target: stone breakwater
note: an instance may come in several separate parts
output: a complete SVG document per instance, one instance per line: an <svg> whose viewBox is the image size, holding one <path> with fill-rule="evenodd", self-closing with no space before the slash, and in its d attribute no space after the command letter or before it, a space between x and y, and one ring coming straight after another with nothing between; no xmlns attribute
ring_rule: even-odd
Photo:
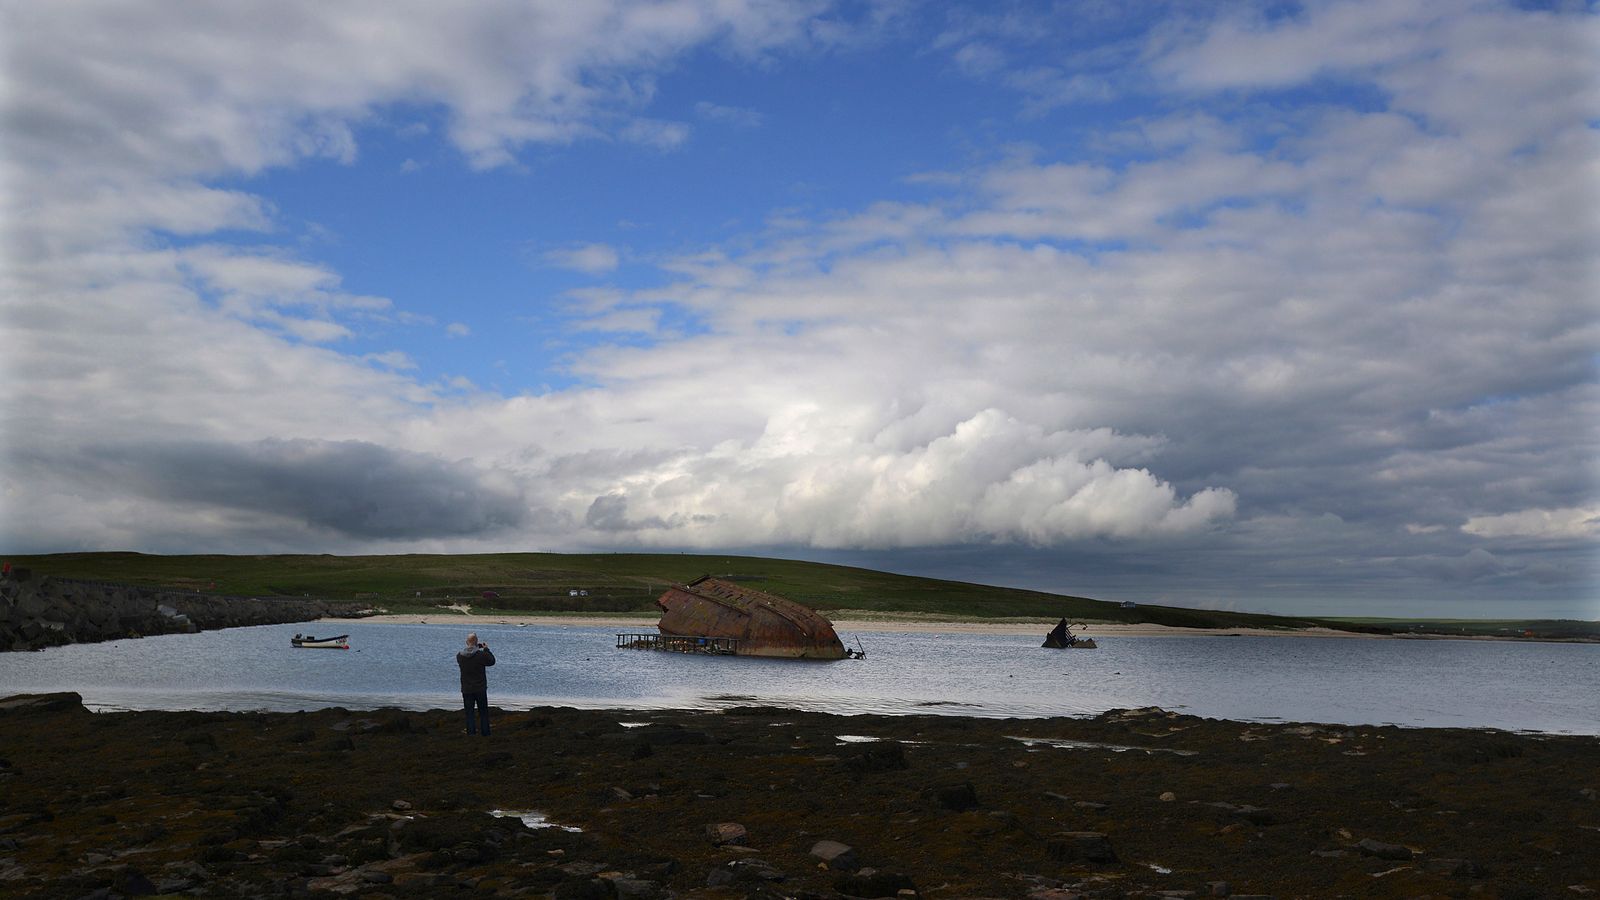
<svg viewBox="0 0 1600 900"><path fill-rule="evenodd" d="M1091 719L982 720L939 716L835 716L761 706L725 711L495 710L492 738L463 735L459 711L327 710L303 713L87 712L76 693L0 698L0 897L39 898L161 894L213 897L531 897L661 900L683 897L1094 900L1171 897L1294 898L1576 898L1600 894L1600 739L1446 729L1242 723L1194 718L1156 709L1116 710Z"/></svg>
<svg viewBox="0 0 1600 900"><path fill-rule="evenodd" d="M159 634L186 633L223 628L308 621L331 616L359 616L369 612L358 605L334 603L314 598L258 598L230 597L154 589L131 586L45 577L20 580L11 577L0 582L0 650L33 650L74 643L85 643Z"/></svg>

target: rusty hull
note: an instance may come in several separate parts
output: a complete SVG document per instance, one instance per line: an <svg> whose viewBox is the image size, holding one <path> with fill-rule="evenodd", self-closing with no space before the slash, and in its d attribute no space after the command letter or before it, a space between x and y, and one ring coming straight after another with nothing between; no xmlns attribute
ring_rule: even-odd
<svg viewBox="0 0 1600 900"><path fill-rule="evenodd" d="M738 655L832 660L846 657L845 649L829 621L812 609L787 599L706 576L684 585L673 585L655 601L664 612L657 626L663 635L730 638L738 641Z"/></svg>

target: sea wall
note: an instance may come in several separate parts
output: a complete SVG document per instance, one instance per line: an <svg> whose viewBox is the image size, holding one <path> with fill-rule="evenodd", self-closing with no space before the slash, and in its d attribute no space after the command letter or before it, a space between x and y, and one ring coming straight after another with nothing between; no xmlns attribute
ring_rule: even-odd
<svg viewBox="0 0 1600 900"><path fill-rule="evenodd" d="M111 640L157 634L184 633L232 627L307 621L329 616L353 616L371 612L357 604L335 603L313 598L258 598L219 596L105 583L45 577L27 578L8 577L0 581L0 650L35 650L50 646Z"/></svg>

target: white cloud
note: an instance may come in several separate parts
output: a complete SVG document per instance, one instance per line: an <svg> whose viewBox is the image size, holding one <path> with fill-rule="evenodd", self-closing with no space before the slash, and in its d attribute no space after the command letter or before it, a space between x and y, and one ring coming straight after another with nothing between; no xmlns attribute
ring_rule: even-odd
<svg viewBox="0 0 1600 900"><path fill-rule="evenodd" d="M395 370L415 369L418 367L416 361L407 354L401 351L388 351L383 353L367 354L364 358L379 365Z"/></svg>
<svg viewBox="0 0 1600 900"><path fill-rule="evenodd" d="M703 120L745 128L759 127L765 118L759 111L747 108L726 106L704 101L695 103L695 114Z"/></svg>
<svg viewBox="0 0 1600 900"><path fill-rule="evenodd" d="M740 545L759 534L762 541L829 548L904 547L993 541L1053 545L1071 539L1181 534L1225 522L1234 512L1234 498L1227 490L1207 490L1187 500L1143 469L1119 469L1102 459L1080 459L1080 451L1104 444L1105 435L1050 432L987 409L923 443L897 447L873 442L864 424L882 430L863 410L802 404L772 414L760 436L747 442L722 442L704 456L675 456L634 471L593 498L606 505L608 531L631 531L640 544L713 547Z"/></svg>
<svg viewBox="0 0 1600 900"><path fill-rule="evenodd" d="M684 123L642 119L634 119L622 128L618 135L624 140L664 150L675 149L689 139L690 130Z"/></svg>
<svg viewBox="0 0 1600 900"><path fill-rule="evenodd" d="M1487 539L1512 538L1531 538L1543 540L1575 540L1590 539L1600 536L1600 507L1570 507L1555 509L1529 509L1494 515L1472 517L1460 528L1463 532Z"/></svg>
<svg viewBox="0 0 1600 900"><path fill-rule="evenodd" d="M620 263L620 255L616 248L606 244L592 243L565 248L551 250L544 253L543 258L546 263L557 267L570 269L594 275L603 274L616 269Z"/></svg>
<svg viewBox="0 0 1600 900"><path fill-rule="evenodd" d="M399 351L357 358L322 347L373 321L413 321L385 299L345 293L337 272L269 248L164 245L162 237L249 228L269 237L276 213L264 199L213 184L308 158L359 160L361 126L428 105L469 166L509 165L529 144L611 139L690 149L685 125L646 116L660 74L708 43L747 59L825 38L805 5L686 2L468 6L278 3L264 19L246 4L206 10L62 3L5 12L4 161L5 468L8 542L133 546L371 548L292 527L296 507L250 508L250 494L214 486L193 520L115 488L87 493L51 462L85 446L146 447L179 430L203 442L188 458L230 461L259 480L310 456L336 463L380 458L396 472L443 472L486 505L428 548L473 549L481 526L512 546L905 548L1008 544L1138 556L1151 546L1194 563L1168 585L1268 583L1312 595L1332 584L1468 585L1522 578L1566 590L1591 578L1571 556L1531 561L1475 546L1479 540L1593 538L1595 272L1600 156L1592 127L1594 20L1483 4L1319 4L1272 21L1239 14L1159 26L1141 43L1031 69L1005 67L1030 55L982 51L1029 33L1018 23L954 23L948 40L969 72L1015 89L1027 114L1142 89L1175 113L1115 122L1055 157L1051 148L943 176L944 201L870 203L826 220L787 210L767 230L661 263L670 285L635 292L611 285L572 295L580 329L617 338L572 356L574 387L500 396L460 377L430 381ZM594 242L551 250L545 261L603 277L623 263L617 247ZM1277 107L1272 91L1333 78L1361 102ZM748 111L702 103L697 117L729 123Z"/></svg>
<svg viewBox="0 0 1600 900"><path fill-rule="evenodd" d="M470 336L472 332L470 326L460 322L452 322L446 326L446 335L451 338L458 338Z"/></svg>

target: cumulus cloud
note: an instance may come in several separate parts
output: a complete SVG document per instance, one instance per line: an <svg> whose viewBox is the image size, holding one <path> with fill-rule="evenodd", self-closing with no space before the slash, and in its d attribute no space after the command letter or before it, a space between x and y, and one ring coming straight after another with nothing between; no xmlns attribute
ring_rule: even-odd
<svg viewBox="0 0 1600 900"><path fill-rule="evenodd" d="M465 463L396 450L362 441L263 440L246 444L206 441L177 441L85 446L69 461L84 487L134 494L163 505L192 508L201 517L208 510L222 510L237 518L297 522L344 537L372 539L408 539L492 534L520 524L529 517L517 487ZM20 459L12 464L39 470L44 460Z"/></svg>
<svg viewBox="0 0 1600 900"><path fill-rule="evenodd" d="M1037 123L1069 106L1114 98L1148 102L1061 151L1045 145L942 177L942 199L871 202L825 217L788 210L764 232L660 261L661 286L614 285L574 297L578 328L601 343L570 357L569 388L503 396L406 368L407 357L341 355L338 342L368 323L403 319L389 300L346 292L336 271L276 250L207 244L220 229L271 235L277 212L229 180L307 159L360 160L359 125L432 107L465 167L509 166L529 147L595 140L692 149L686 126L650 113L659 75L704 46L770 68L770 53L833 39L812 4L614 2L547 6L492 2L461 9L296 3L207 9L64 4L6 11L3 128L6 471L7 541L142 546L199 528L220 543L358 547L799 547L987 569L959 547L986 549L1043 588L1202 593L1220 603L1243 587L1276 601L1348 594L1438 596L1513 585L1568 608L1593 585L1594 485L1596 228L1595 19L1497 4L1322 3L1271 16L1228 8L1155 24L1083 7L1104 47L1041 61L1027 42L1063 33L1005 15L952 15L940 40L961 72L1015 92L1015 114ZM622 263L612 244L559 247L545 261L606 278ZM1315 85L1324 103L1278 108L1279 91ZM701 104L701 121L736 122L738 109ZM78 470L97 473L93 492L74 487ZM1529 539L1515 553L1479 542Z"/></svg>
<svg viewBox="0 0 1600 900"><path fill-rule="evenodd" d="M764 118L758 110L740 107L727 106L700 100L695 106L695 113L701 119L712 122L740 127L753 128L761 125Z"/></svg>
<svg viewBox="0 0 1600 900"><path fill-rule="evenodd" d="M1531 509L1493 515L1472 517L1460 528L1463 532L1485 538L1531 538L1545 540L1580 540L1600 536L1600 507L1570 507L1558 509Z"/></svg>
<svg viewBox="0 0 1600 900"><path fill-rule="evenodd" d="M591 243L577 246L547 251L543 256L546 263L557 267L570 269L593 275L605 274L617 268L620 262L620 255L614 247L605 244Z"/></svg>
<svg viewBox="0 0 1600 900"><path fill-rule="evenodd" d="M1049 432L990 408L925 441L869 442L861 432L825 421L836 411L802 407L772 418L760 438L744 446L721 445L707 458L677 456L627 473L624 488L596 497L585 514L586 525L600 530L630 532L642 544L714 547L742 544L757 534L763 542L834 548L910 547L975 542L1017 542L1046 546L1074 539L1187 533L1226 521L1234 513L1235 497L1225 489L1205 489L1186 499L1145 469L1116 467L1102 458L1080 458L1122 443L1116 435Z"/></svg>

